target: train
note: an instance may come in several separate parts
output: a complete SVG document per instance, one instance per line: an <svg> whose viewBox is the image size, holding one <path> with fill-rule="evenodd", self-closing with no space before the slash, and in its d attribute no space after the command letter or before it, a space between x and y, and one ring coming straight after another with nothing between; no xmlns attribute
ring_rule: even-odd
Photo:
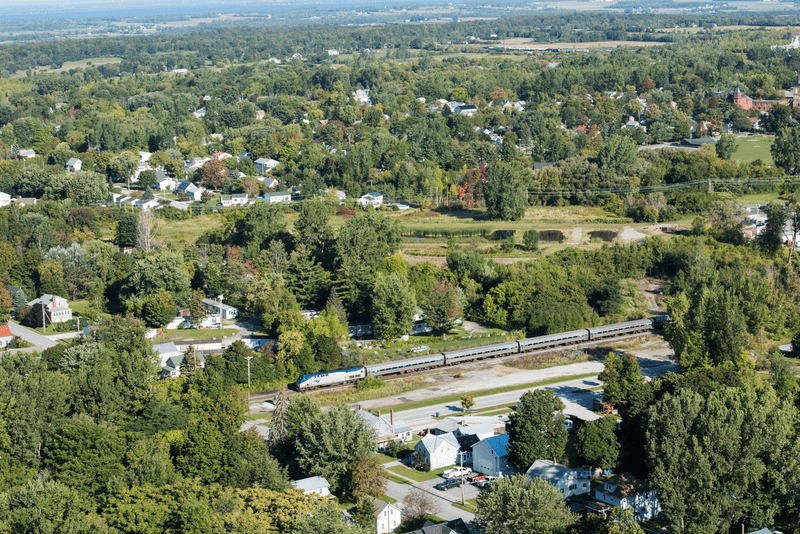
<svg viewBox="0 0 800 534"><path fill-rule="evenodd" d="M667 315L660 315L655 317L548 335L514 341L427 355L363 366L325 371L300 376L294 386L297 391L309 391L321 388L357 383L369 376L378 377L395 374L402 374L449 366L471 361L513 354L521 354L537 350L559 347L661 329L664 323L672 319Z"/></svg>

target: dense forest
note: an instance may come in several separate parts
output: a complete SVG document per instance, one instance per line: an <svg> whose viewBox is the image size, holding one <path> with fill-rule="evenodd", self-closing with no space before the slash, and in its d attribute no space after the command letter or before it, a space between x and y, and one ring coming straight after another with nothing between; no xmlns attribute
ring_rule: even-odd
<svg viewBox="0 0 800 534"><path fill-rule="evenodd" d="M625 306L631 283L648 276L662 281L672 322L664 332L682 372L645 383L636 365L615 370L616 359L606 359L607 395L621 405L622 426L596 429L614 437L620 463L661 491L668 532L738 532L742 523L799 532L797 426L800 393L791 364L772 347L800 332L800 287L794 253L780 240L787 221L800 230L800 203L795 195L800 136L796 107L777 105L766 115L734 106L730 93L737 87L753 97L780 98L797 83L800 55L769 47L790 37L790 31L675 34L667 44L585 53L503 54L461 49L444 43L495 33L543 40L648 40L652 26L771 23L766 19L572 15L429 26L365 28L312 27L289 30L229 29L178 36L41 43L0 47L0 190L8 200L0 211L0 315L41 327L41 311L27 302L46 293L84 302L81 318L93 327L86 336L42 352L4 354L0 363L0 532L360 532L361 526L332 527L339 511L289 489L288 478L324 474L339 497L381 493L370 430L343 406L323 411L310 397L277 402L269 447L256 432L242 432L248 379L256 389L283 387L304 373L370 363L371 354L341 350L348 326L369 323L386 343L410 331L418 310L440 336L460 317L506 330L510 338L557 332L642 317L643 311ZM506 265L454 238L480 235L469 222L520 220L530 207L595 206L603 223L694 221L674 237L585 249L571 247L531 260ZM186 355L177 379L158 380L159 365L144 332L168 324L181 309L202 317L202 298L222 295L275 341L255 351L237 342L220 355ZM449 233L444 268L429 262L410 263L400 252L409 234L406 217L461 213L465 227ZM773 163L732 161L729 135L700 150L640 149L644 145L752 130L753 118L774 137ZM152 210L114 205L118 194L152 199L157 174L203 186L208 196L181 209L168 204ZM278 191L294 188L291 204L256 203L223 209L220 195L269 193L255 160L273 158ZM782 199L766 208L769 222L758 240L745 240L736 196L768 192ZM121 62L11 79L13 71L103 56L120 56ZM617 522L567 519L555 532L620 532ZM357 204L358 196L381 192L387 203L378 210ZM167 231L183 222L203 229L191 240ZM521 235L525 250L535 253L540 235L533 229ZM515 235L500 234L501 247L516 250ZM412 203L415 212L402 215L397 201ZM75 158L83 163L77 172L64 168ZM311 320L300 314L305 308L321 312ZM194 158L207 160L189 171Z"/></svg>

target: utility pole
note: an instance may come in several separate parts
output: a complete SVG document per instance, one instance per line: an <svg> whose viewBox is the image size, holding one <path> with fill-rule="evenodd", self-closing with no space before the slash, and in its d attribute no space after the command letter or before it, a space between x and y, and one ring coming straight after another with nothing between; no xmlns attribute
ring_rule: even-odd
<svg viewBox="0 0 800 534"><path fill-rule="evenodd" d="M250 375L250 361L253 357L254 356L245 357L246 361L247 359L248 373L248 416L252 415L251 414L250 398L251 394Z"/></svg>
<svg viewBox="0 0 800 534"><path fill-rule="evenodd" d="M464 481L463 460L463 451L461 451L459 455L460 457L460 461L461 473L460 471L461 479L461 486L462 506L465 505L464 486Z"/></svg>
<svg viewBox="0 0 800 534"><path fill-rule="evenodd" d="M43 330L43 335L46 334L46 321L45 306L43 302L42 303L42 310Z"/></svg>
<svg viewBox="0 0 800 534"><path fill-rule="evenodd" d="M219 327L221 330L222 326L223 317L222 302L223 298L224 300L224 295L220 294L218 297L219 307L220 312L219 313L220 318L219 323Z"/></svg>

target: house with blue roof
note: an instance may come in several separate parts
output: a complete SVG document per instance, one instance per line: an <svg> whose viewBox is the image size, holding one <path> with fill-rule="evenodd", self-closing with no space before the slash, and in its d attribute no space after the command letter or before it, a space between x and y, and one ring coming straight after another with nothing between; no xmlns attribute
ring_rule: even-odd
<svg viewBox="0 0 800 534"><path fill-rule="evenodd" d="M509 460L507 449L509 438L507 433L487 438L473 445L473 470L489 476L500 477L514 472Z"/></svg>

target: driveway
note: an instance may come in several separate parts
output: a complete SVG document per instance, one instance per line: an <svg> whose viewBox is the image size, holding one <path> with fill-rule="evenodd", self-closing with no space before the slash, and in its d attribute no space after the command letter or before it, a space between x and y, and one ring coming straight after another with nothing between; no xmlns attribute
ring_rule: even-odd
<svg viewBox="0 0 800 534"><path fill-rule="evenodd" d="M46 336L36 332L35 331L12 322L9 322L8 325L13 335L17 336L30 343L42 349L53 347L57 345L56 341Z"/></svg>
<svg viewBox="0 0 800 534"><path fill-rule="evenodd" d="M432 485L439 482L444 479L438 479L433 481L429 481L424 484L416 483L413 486L421 489L431 495L432 497L439 506L439 510L433 514L448 521L454 519L461 518L465 523L469 523L474 519L474 515L471 513L452 506L453 502L460 502L461 494L459 487L443 492L432 489ZM386 494L398 501L397 505L402 508L402 500L411 490L412 484L402 484L389 480ZM430 486L424 485L430 483Z"/></svg>

